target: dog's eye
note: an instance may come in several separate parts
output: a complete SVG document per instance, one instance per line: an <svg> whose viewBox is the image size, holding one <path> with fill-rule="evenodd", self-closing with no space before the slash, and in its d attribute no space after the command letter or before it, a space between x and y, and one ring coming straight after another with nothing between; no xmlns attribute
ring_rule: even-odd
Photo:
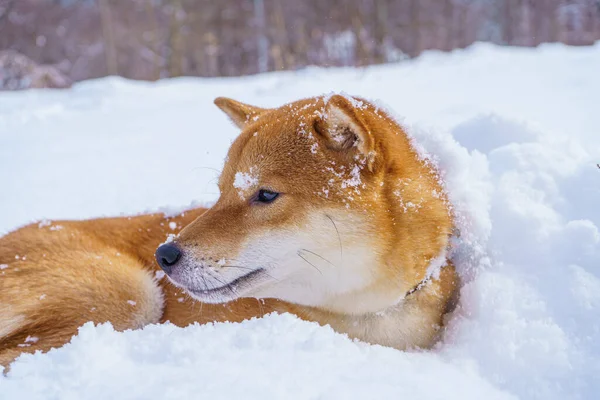
<svg viewBox="0 0 600 400"><path fill-rule="evenodd" d="M273 202L279 195L279 193L263 189L261 189L256 196L256 202L263 203L267 204Z"/></svg>

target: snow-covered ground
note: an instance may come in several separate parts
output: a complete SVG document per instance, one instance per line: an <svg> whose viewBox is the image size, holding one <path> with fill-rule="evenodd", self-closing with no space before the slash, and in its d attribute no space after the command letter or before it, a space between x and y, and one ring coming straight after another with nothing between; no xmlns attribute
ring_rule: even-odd
<svg viewBox="0 0 600 400"><path fill-rule="evenodd" d="M139 331L117 333L109 326L85 325L71 343L47 354L25 355L15 362L7 377L0 376L0 399L61 399L306 398L455 398L594 399L600 391L600 170L600 48L600 43L592 47L571 48L549 44L536 49L500 48L481 44L449 54L430 52L411 62L363 69L314 69L235 79L178 79L151 84L110 78L82 83L67 91L32 91L0 94L0 233L37 219L80 218L123 214L213 202L216 197L215 177L236 130L211 102L215 96L228 96L264 107L302 98L337 90L379 100L400 115L416 139L440 164L453 201L461 214L462 233L454 256L464 278L460 305L450 321L448 332L438 347L430 352L404 352L352 342L328 329L281 314L241 323L178 328L171 325L151 326Z"/></svg>

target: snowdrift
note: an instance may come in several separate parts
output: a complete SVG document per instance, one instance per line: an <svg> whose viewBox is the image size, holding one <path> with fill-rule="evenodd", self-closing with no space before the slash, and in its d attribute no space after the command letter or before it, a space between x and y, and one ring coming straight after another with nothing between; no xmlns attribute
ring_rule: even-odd
<svg viewBox="0 0 600 400"><path fill-rule="evenodd" d="M372 397L463 398L593 399L600 390L600 169L600 119L598 109L600 44L585 48L545 45L533 50L478 45L448 54L429 52L412 62L361 69L316 69L232 79L177 79L152 84L112 78L81 83L66 91L41 90L0 94L0 170L3 174L0 201L0 233L38 219L83 218L176 209L216 200L215 178L236 130L211 103L215 96L225 96L262 106L273 106L304 97L338 90L378 100L401 116L419 148L438 164L458 214L461 236L455 240L454 259L463 277L460 305L451 317L444 340L432 351L403 352L351 341L328 328L301 321L290 315L273 315L239 324L221 324L180 328L167 324L117 334L110 325L85 324L70 344L46 354L20 356L6 377L0 376L0 399L19 398L36 399L103 398L135 399L206 398L363 398ZM170 182L170 188L157 188L156 182Z"/></svg>

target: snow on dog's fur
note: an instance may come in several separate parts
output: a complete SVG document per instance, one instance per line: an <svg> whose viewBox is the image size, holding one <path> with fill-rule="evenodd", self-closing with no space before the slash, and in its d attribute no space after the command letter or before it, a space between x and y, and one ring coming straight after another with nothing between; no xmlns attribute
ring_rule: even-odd
<svg viewBox="0 0 600 400"><path fill-rule="evenodd" d="M219 97L215 102L243 131L232 145L219 182L221 196L211 209L194 209L172 218L157 214L126 218L49 222L27 226L0 239L0 312L0 364L6 364L23 351L44 350L66 343L84 321L111 322L119 330L167 320L182 326L192 322L237 321L274 311L291 312L307 320L316 321L364 341L400 348L432 346L438 336L444 314L451 307L458 282L453 266L444 262L452 226L450 209L434 169L419 157L402 128L383 111L363 99L337 95L302 100L274 109L262 109ZM177 237L160 246L170 232L183 226ZM156 256L168 279L153 260L155 248Z"/></svg>

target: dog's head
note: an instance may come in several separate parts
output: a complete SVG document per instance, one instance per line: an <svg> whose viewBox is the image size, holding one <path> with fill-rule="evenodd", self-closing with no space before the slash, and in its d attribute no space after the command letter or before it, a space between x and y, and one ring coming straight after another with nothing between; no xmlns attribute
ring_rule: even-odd
<svg viewBox="0 0 600 400"><path fill-rule="evenodd" d="M201 301L215 303L225 302L241 297L275 298L307 306L319 307L333 312L358 313L380 310L396 302L425 275L428 264L446 247L451 224L443 193L430 167L420 160L400 126L384 112L366 101L334 94L331 98L319 97L299 101L274 109L262 109L220 97L214 101L242 131L230 148L219 183L220 197L214 206L183 230L175 241L158 249L170 280Z"/></svg>

